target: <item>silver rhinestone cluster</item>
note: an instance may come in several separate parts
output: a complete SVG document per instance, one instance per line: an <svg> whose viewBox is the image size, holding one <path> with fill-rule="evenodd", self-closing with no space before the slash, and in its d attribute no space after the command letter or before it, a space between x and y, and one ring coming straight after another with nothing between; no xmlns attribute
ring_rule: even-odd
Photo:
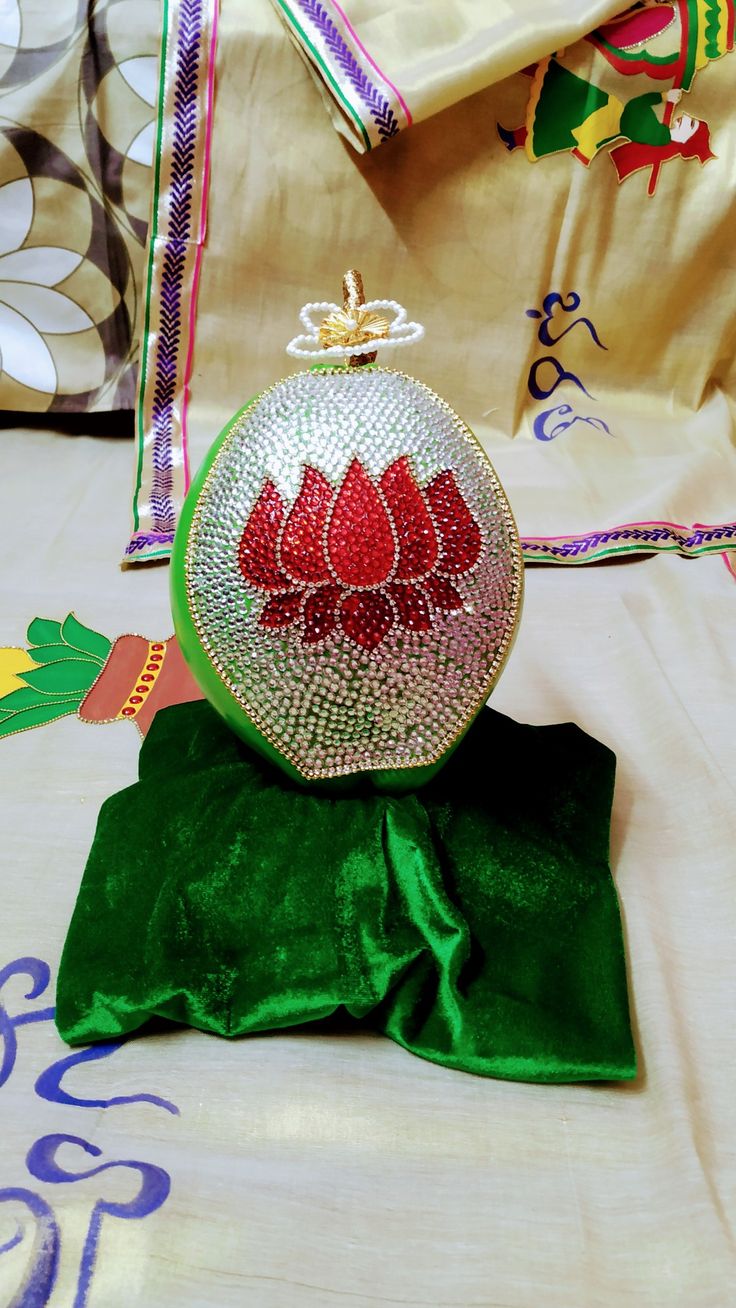
<svg viewBox="0 0 736 1308"><path fill-rule="evenodd" d="M226 438L206 479L196 507L186 553L186 587L192 619L211 664L254 725L306 779L320 779L367 771L416 767L433 763L453 744L485 700L501 668L516 625L522 590L522 565L516 529L508 503L490 463L473 434L448 405L424 385L400 372L378 368L299 373L271 387L248 409ZM475 567L457 580L464 608L450 613L435 612L430 631L408 631L396 624L376 649L361 649L338 628L320 644L303 645L296 628L273 632L258 623L268 597L245 581L237 560L243 530L266 481L271 480L287 505L294 505L307 466L318 469L338 488L356 457L375 480L401 455L407 456L420 486L449 468L482 534L482 548ZM361 532L356 529L354 547L361 550Z"/></svg>

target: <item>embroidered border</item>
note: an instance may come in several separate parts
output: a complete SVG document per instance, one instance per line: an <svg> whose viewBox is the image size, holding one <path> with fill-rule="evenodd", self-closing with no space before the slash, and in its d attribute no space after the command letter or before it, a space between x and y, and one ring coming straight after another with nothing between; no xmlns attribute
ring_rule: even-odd
<svg viewBox="0 0 736 1308"><path fill-rule="evenodd" d="M696 523L689 527L669 522L635 522L600 531L594 531L578 535L554 537L532 537L521 540L524 562L539 562L565 564L582 564L626 552L675 552L686 557L696 557L706 553L736 550L736 522L721 524L708 524Z"/></svg>
<svg viewBox="0 0 736 1308"><path fill-rule="evenodd" d="M358 37L340 6L327 0L274 0L292 29L307 57L318 66L335 95L357 124L365 149L369 150L396 135L402 128L411 124L412 118L405 101L396 87L381 71Z"/></svg>
<svg viewBox="0 0 736 1308"><path fill-rule="evenodd" d="M157 140L147 286L136 421L137 468L133 505L133 533L124 553L124 561L137 563L170 556L177 516L189 484L187 441L188 384L191 371L197 291L206 221L218 0L164 0Z"/></svg>
<svg viewBox="0 0 736 1308"><path fill-rule="evenodd" d="M405 100L395 83L382 71L359 37L338 0L327 0L339 16L349 37L358 48L378 76L390 89L394 94L406 118L406 126L411 126L413 122L413 117Z"/></svg>

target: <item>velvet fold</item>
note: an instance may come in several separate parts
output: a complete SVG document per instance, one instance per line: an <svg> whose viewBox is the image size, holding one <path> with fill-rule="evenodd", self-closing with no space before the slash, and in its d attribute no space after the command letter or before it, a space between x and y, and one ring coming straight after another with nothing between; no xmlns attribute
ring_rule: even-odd
<svg viewBox="0 0 736 1308"><path fill-rule="evenodd" d="M157 1016L229 1037L283 1028L343 1014L386 1035L419 1056L458 1070L528 1081L630 1079L636 1072L618 903L607 860L615 760L610 751L571 724L539 728L521 725L485 708L441 773L419 792L378 795L366 781L340 797L300 788L240 743L205 702L162 709L142 746L139 782L104 803L63 953L57 989L57 1026L71 1045L120 1037Z"/></svg>

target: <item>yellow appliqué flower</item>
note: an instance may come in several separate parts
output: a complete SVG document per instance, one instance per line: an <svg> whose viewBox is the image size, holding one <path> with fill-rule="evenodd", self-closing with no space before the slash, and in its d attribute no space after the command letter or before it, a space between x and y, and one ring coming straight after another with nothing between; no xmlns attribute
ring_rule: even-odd
<svg viewBox="0 0 736 1308"><path fill-rule="evenodd" d="M0 699L15 690L24 686L24 682L20 680L18 674L29 671L39 666L24 649L15 647L0 648Z"/></svg>

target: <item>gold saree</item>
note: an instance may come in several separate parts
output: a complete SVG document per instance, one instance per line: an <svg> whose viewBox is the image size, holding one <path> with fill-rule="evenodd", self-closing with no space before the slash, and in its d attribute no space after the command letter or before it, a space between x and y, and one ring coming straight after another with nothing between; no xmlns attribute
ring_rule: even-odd
<svg viewBox="0 0 736 1308"><path fill-rule="evenodd" d="M271 0L325 94L335 124L358 150L368 150L396 133L505 78L555 48L570 44L622 8L620 0L517 0L478 5L477 0L404 0L400 4L377 0Z"/></svg>

